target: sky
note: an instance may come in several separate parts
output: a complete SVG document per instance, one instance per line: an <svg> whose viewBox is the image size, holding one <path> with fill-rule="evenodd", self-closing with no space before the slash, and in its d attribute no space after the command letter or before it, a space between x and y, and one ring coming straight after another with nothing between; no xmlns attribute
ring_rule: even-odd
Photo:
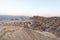
<svg viewBox="0 0 60 40"><path fill-rule="evenodd" d="M0 15L19 15L32 16L36 15L41 16L60 16L60 0L0 0Z"/></svg>

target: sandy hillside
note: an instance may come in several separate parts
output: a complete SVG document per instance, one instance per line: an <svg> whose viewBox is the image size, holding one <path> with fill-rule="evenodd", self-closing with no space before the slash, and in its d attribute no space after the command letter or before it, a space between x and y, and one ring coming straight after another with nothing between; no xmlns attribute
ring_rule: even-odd
<svg viewBox="0 0 60 40"><path fill-rule="evenodd" d="M45 35L46 33L46 32L43 34L42 33L44 32L37 32L33 30L25 28L12 26L10 27L11 26L7 26L5 27L1 27L0 30L1 28L0 33L0 40L54 40L52 39L56 38L56 36L52 34L50 33L48 33L47 34L51 34L50 36Z"/></svg>

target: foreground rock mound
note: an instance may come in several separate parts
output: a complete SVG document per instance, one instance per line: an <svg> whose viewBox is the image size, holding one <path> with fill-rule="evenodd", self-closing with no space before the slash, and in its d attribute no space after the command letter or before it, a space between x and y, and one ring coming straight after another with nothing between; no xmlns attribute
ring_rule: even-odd
<svg viewBox="0 0 60 40"><path fill-rule="evenodd" d="M52 37L50 36L48 36L39 32L34 31L30 29L25 28L21 28L19 29L18 27L18 30L14 30L13 32L8 32L1 36L0 35L0 40L52 40L57 37L54 36Z"/></svg>

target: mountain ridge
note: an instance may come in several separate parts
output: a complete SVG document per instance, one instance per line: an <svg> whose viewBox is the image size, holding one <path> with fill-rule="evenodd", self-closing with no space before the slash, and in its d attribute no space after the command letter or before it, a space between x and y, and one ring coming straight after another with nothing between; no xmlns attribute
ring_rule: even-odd
<svg viewBox="0 0 60 40"><path fill-rule="evenodd" d="M6 15L0 15L0 20L7 20L16 19L25 18L29 18L29 16L18 16Z"/></svg>

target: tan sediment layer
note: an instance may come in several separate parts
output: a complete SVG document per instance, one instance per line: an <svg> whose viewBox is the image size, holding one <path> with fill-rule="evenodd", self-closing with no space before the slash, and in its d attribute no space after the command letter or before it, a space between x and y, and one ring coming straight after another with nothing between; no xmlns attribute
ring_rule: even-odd
<svg viewBox="0 0 60 40"><path fill-rule="evenodd" d="M21 28L17 27L8 27L4 29L3 32L0 32L0 40L53 40L55 38L55 35L54 37L53 35L54 38L51 38L52 36L47 36L44 34L42 34L43 32L40 33L30 29L19 27Z"/></svg>

